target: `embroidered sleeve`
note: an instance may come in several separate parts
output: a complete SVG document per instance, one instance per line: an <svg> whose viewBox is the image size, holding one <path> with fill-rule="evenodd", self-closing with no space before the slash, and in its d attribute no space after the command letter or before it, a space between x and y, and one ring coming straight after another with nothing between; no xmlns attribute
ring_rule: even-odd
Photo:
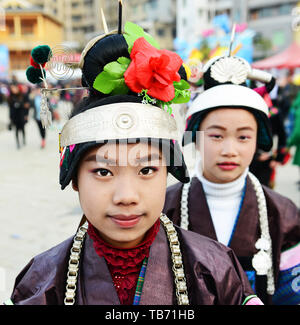
<svg viewBox="0 0 300 325"><path fill-rule="evenodd" d="M274 295L272 300L274 304L279 305L293 305L300 304L300 242L298 244L282 252L280 258L280 269L277 287Z"/></svg>

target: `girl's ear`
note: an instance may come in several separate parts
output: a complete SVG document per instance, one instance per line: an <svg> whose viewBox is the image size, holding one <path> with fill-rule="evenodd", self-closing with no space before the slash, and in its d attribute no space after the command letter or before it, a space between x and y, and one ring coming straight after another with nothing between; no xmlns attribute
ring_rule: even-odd
<svg viewBox="0 0 300 325"><path fill-rule="evenodd" d="M78 188L77 180L73 179L72 180L72 187L74 191L78 192L79 191Z"/></svg>

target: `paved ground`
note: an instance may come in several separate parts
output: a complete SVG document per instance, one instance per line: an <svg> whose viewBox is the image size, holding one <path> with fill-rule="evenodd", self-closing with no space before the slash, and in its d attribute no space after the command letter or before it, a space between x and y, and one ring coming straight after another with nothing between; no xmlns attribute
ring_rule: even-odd
<svg viewBox="0 0 300 325"><path fill-rule="evenodd" d="M40 136L34 120L30 120L26 126L27 138L27 145L19 150L17 150L13 131L3 130L0 134L0 259L1 276L5 275L5 279L0 279L0 302L10 295L15 278L18 273L29 261L35 255L57 244L73 234L81 216L81 211L77 202L77 194L70 189L61 191L58 181L59 160L58 147L58 132L54 129L48 131L46 149L40 150ZM6 121L7 113L6 108L0 106L0 121Z"/></svg>
<svg viewBox="0 0 300 325"><path fill-rule="evenodd" d="M27 138L27 145L21 149L17 150L13 131L6 130L8 112L6 107L0 105L0 232L0 303L9 297L13 286L15 277L33 256L59 243L74 233L81 216L81 212L76 193L70 188L61 191L58 181L59 162L58 145L58 125L47 132L47 145L45 149L40 150L40 138L35 121L31 119L26 126ZM300 202L299 193L295 184L300 176L296 167L290 164L279 169L276 190L289 197L299 206ZM190 167L194 164L190 157L187 162ZM188 148L186 152L187 158L191 156ZM174 179L170 178L168 183L173 183Z"/></svg>

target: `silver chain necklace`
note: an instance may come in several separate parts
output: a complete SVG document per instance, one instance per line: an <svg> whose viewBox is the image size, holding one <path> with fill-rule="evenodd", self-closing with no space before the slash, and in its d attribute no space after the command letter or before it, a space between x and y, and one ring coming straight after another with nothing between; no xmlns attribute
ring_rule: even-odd
<svg viewBox="0 0 300 325"><path fill-rule="evenodd" d="M177 301L178 305L189 305L189 300L188 296L186 280L180 244L176 230L173 224L170 220L165 214L161 214L160 220L165 229L169 244L171 252L172 264L172 269L174 276L174 281L176 289L176 293ZM66 305L74 305L75 301L77 280L79 268L79 263L82 245L88 228L88 223L87 221L81 226L80 226L74 238L72 247L70 251L70 255L68 267L67 278L67 282L64 303Z"/></svg>
<svg viewBox="0 0 300 325"><path fill-rule="evenodd" d="M275 291L272 252L272 242L269 231L268 217L267 213L266 202L262 187L259 181L252 173L248 172L250 179L255 191L258 205L259 217L260 228L261 232L261 237L256 241L255 246L259 251L253 256L252 261L252 266L256 271L257 275L267 275L267 292L269 295L273 295ZM190 182L183 185L181 197L181 222L180 227L188 231L189 220L188 203L189 190L191 183Z"/></svg>

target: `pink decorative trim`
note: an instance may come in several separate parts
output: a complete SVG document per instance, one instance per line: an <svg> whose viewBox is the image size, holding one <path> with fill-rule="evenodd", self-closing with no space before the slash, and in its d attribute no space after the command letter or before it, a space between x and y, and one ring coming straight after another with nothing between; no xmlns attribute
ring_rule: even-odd
<svg viewBox="0 0 300 325"><path fill-rule="evenodd" d="M71 153L75 147L75 144L69 146L70 150Z"/></svg>
<svg viewBox="0 0 300 325"><path fill-rule="evenodd" d="M264 86L256 88L252 89L257 92L257 93L263 97L267 92L266 87Z"/></svg>
<svg viewBox="0 0 300 325"><path fill-rule="evenodd" d="M300 264L300 243L295 246L281 253L280 260L280 271L282 271L288 269L297 265Z"/></svg>
<svg viewBox="0 0 300 325"><path fill-rule="evenodd" d="M245 305L264 305L262 301L257 297L252 297L254 298L249 299L246 303Z"/></svg>

